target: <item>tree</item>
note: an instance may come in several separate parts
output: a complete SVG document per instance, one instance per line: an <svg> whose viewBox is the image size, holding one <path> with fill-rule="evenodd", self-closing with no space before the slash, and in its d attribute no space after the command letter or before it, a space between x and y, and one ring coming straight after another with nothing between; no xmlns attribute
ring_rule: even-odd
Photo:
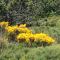
<svg viewBox="0 0 60 60"><path fill-rule="evenodd" d="M15 4L17 1L18 0L0 0L0 15L2 15L6 22L7 21L11 21L9 22L13 21L10 19L12 19L11 14L12 9Z"/></svg>

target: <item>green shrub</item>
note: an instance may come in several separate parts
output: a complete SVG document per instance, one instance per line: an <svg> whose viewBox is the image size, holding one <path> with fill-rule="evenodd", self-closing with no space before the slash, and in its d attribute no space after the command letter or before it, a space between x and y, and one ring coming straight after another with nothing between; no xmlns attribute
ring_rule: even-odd
<svg viewBox="0 0 60 60"><path fill-rule="evenodd" d="M3 50L3 51L0 55L0 60L60 60L60 47L59 49L60 45L56 45L44 47L32 48L21 48L15 45L10 45L7 49Z"/></svg>
<svg viewBox="0 0 60 60"><path fill-rule="evenodd" d="M60 42L60 36L59 38L60 34L60 16L51 16L43 18L38 18L38 20L34 21L35 22L31 21L31 25L30 29L32 29L33 33L42 33L40 32L48 34L54 38L58 41L59 44Z"/></svg>

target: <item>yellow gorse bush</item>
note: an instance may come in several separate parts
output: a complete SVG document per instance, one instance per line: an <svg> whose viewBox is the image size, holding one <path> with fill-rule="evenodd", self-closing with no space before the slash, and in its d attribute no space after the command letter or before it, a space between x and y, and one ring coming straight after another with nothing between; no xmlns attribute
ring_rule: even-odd
<svg viewBox="0 0 60 60"><path fill-rule="evenodd" d="M21 33L31 33L31 29L30 31L29 29L25 27L26 28L22 27L17 29L19 30L18 31Z"/></svg>
<svg viewBox="0 0 60 60"><path fill-rule="evenodd" d="M48 44L55 42L55 40L46 34L42 33L39 33L34 35L35 37L35 41L39 40L40 41L50 43Z"/></svg>
<svg viewBox="0 0 60 60"><path fill-rule="evenodd" d="M4 28L8 31L6 32L10 32L9 33L17 31L21 33L31 33L31 29L30 31L27 27L26 29L26 24L23 24L19 26L18 25L12 26L8 26Z"/></svg>
<svg viewBox="0 0 60 60"><path fill-rule="evenodd" d="M32 33L31 30L26 27L26 24L22 24L16 29L21 33Z"/></svg>
<svg viewBox="0 0 60 60"><path fill-rule="evenodd" d="M25 25L27 24L22 24L18 27L22 27L22 28L27 26Z"/></svg>
<svg viewBox="0 0 60 60"><path fill-rule="evenodd" d="M16 33L16 31L20 32L15 36L17 37L15 37L18 42L20 41L29 42L35 42L33 41L37 42L35 41L44 42L45 42L49 44L54 43L56 41L54 39L46 34L42 33L39 33L33 34L31 30L26 27L26 24L22 24L18 26L18 25L13 26L9 26L8 22L0 22L0 26L5 27L5 29L7 32L13 34L11 33Z"/></svg>
<svg viewBox="0 0 60 60"><path fill-rule="evenodd" d="M55 42L55 40L47 35L43 33L33 34L29 34L31 33L27 34L29 33L22 33L17 36L17 41L24 39L26 42L31 41L36 41L45 42L49 44Z"/></svg>
<svg viewBox="0 0 60 60"><path fill-rule="evenodd" d="M0 26L3 27L7 27L9 23L10 22L8 22L2 21L4 22L0 22Z"/></svg>
<svg viewBox="0 0 60 60"><path fill-rule="evenodd" d="M17 30L18 26L17 25L15 26L9 26L5 27L5 30L9 33L13 33Z"/></svg>
<svg viewBox="0 0 60 60"><path fill-rule="evenodd" d="M33 39L34 41L34 34L30 33L22 33L18 35L17 36L17 41L24 39L27 43L28 42Z"/></svg>

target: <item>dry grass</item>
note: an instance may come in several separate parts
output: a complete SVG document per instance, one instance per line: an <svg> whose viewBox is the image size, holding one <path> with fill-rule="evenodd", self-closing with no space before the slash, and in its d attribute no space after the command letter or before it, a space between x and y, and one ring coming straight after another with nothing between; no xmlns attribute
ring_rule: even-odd
<svg viewBox="0 0 60 60"><path fill-rule="evenodd" d="M1 35L0 36L0 48L4 48L3 47L7 46L8 43L8 39Z"/></svg>

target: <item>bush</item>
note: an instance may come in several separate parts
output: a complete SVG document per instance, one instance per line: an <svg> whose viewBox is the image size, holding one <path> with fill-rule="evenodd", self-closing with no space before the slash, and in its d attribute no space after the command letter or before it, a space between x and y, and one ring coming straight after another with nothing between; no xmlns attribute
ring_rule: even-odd
<svg viewBox="0 0 60 60"><path fill-rule="evenodd" d="M41 17L49 16L49 15L55 15L55 14L60 15L60 0L57 1L57 0L26 0L26 1L24 0L22 1L22 0L12 0L12 1L10 1L8 0L8 1L7 0L5 1L4 0L0 0L0 15L1 15L0 17L1 17L0 21L2 19L4 19L4 20L9 21L12 23L15 20L18 21L18 22L21 21L22 22L22 20L27 20L30 19L31 16L36 18L36 15L37 17L40 16ZM25 21L23 21L24 23ZM4 17L2 18L2 17ZM33 18L32 19L33 20ZM13 19L15 19L13 20ZM1 16L2 16L2 17ZM18 20L19 20L19 21Z"/></svg>
<svg viewBox="0 0 60 60"><path fill-rule="evenodd" d="M30 45L32 45L33 42L36 42L34 43L39 42L36 44L46 45L46 44L49 45L55 42L55 40L53 38L49 37L49 35L42 33L37 33L33 34L31 30L26 27L26 24L22 24L18 26L19 25L11 26L13 25L9 26L8 22L0 22L1 28L1 29L5 31L5 33L9 34L8 35L8 39L11 43L11 41L24 42L25 44L25 42L29 44ZM3 28L5 29L2 29ZM3 32L3 31L2 30L2 32ZM43 44L41 44L41 43L42 43Z"/></svg>
<svg viewBox="0 0 60 60"><path fill-rule="evenodd" d="M15 45L11 45L11 46L4 50L3 51L0 55L0 60L60 60L60 47L59 49L60 45L56 45L44 47L34 48L21 48Z"/></svg>
<svg viewBox="0 0 60 60"><path fill-rule="evenodd" d="M43 18L38 18L38 20L34 21L35 22L31 21L31 25L30 29L32 29L33 33L40 33L40 32L48 34L53 37L58 41L59 44L60 40L60 36L59 38L60 34L60 16L51 16Z"/></svg>

